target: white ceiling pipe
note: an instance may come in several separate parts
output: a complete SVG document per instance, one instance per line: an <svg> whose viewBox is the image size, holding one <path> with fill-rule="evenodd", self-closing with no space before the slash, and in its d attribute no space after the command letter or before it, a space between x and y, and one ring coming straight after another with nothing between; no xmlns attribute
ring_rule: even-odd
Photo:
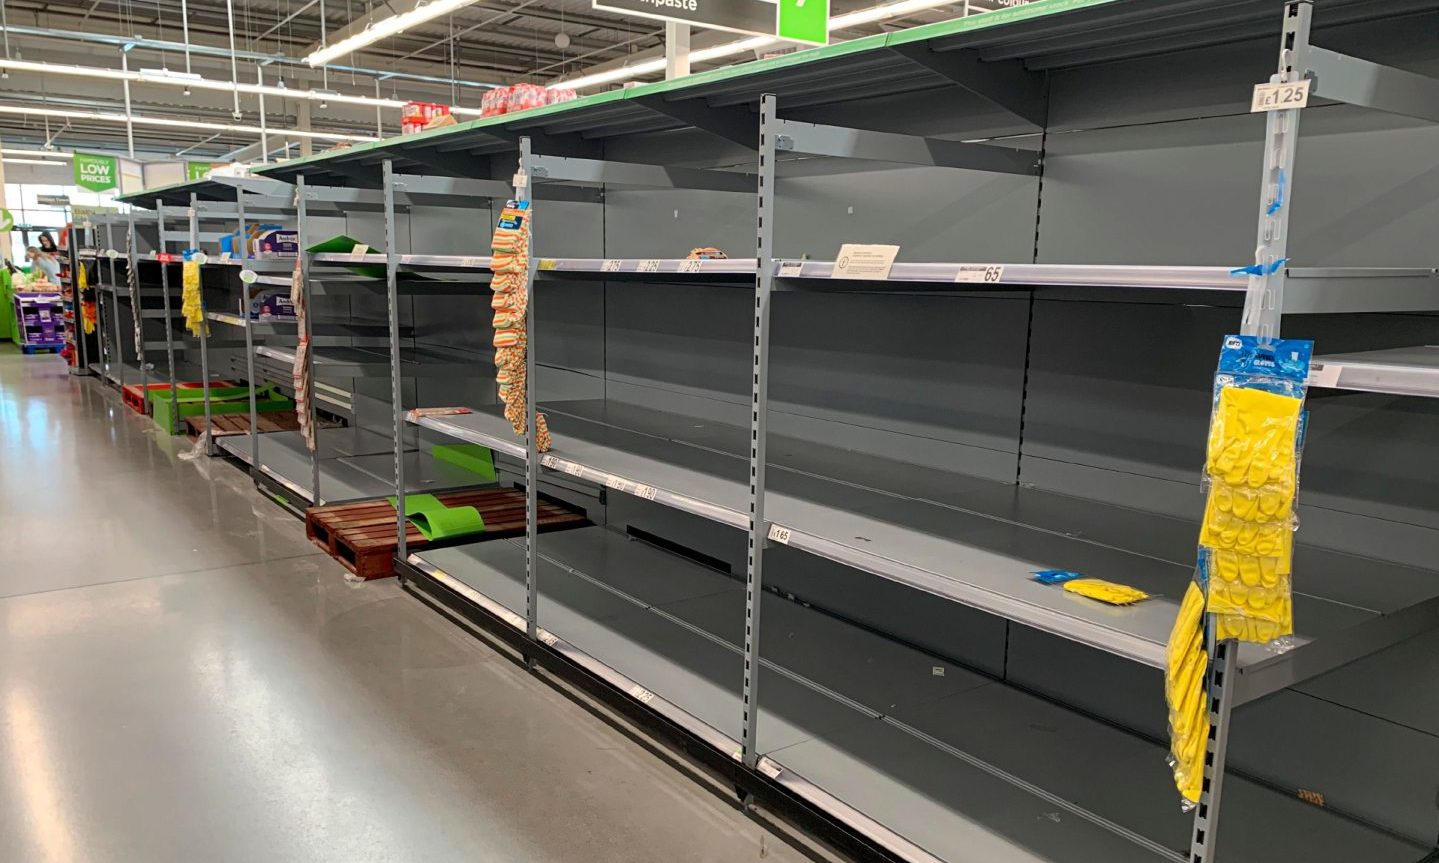
<svg viewBox="0 0 1439 863"><path fill-rule="evenodd" d="M0 69L111 80L128 80L132 82L195 89L227 91L234 89L249 95L265 95L308 100L317 102L328 101L367 106L398 109L407 104L404 100L373 97L310 89L302 90L273 85L238 84L165 70L145 69L135 71L42 62L0 59ZM452 113L461 116L481 116L479 109L452 108Z"/></svg>
<svg viewBox="0 0 1439 863"><path fill-rule="evenodd" d="M109 112L97 112L10 105L0 105L0 114L23 115L77 119L101 122L133 123L133 125L197 129L245 134L257 134L261 131L259 127L242 124L228 124L197 120L156 117L132 114L128 117L124 114ZM338 133L291 130L282 130L286 135L324 140L356 142L370 142L378 139L373 137Z"/></svg>

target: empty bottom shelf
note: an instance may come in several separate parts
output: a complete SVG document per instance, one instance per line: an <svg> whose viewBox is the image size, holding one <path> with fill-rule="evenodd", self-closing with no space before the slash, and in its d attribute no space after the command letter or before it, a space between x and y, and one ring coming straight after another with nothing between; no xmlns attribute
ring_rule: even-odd
<svg viewBox="0 0 1439 863"><path fill-rule="evenodd" d="M759 734L762 771L907 859L957 861L1148 861L1181 859L1189 841L1190 818L1179 811L1162 747L841 620L767 593L762 611ZM542 536L537 612L543 638L574 660L728 754L736 751L741 733L743 586L739 580L600 526ZM1220 859L1230 861L1371 861L1413 863L1421 850L1232 775L1227 785ZM524 553L519 542L501 541L417 552L410 562L517 628L524 628Z"/></svg>
<svg viewBox="0 0 1439 863"><path fill-rule="evenodd" d="M394 464L393 445L387 437L360 428L321 428L318 433L320 481L320 503L334 503L394 494ZM307 501L314 501L312 461L301 434L292 431L260 434L260 469L265 475ZM406 490L411 493L426 492L488 484L488 479L448 463L438 461L428 454L411 449L405 455ZM221 450L247 464L252 463L251 435L247 433L218 438L216 443Z"/></svg>

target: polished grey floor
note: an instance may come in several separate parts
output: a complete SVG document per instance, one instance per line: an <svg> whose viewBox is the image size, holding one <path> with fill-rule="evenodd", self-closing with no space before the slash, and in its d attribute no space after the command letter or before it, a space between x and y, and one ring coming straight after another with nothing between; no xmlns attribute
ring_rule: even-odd
<svg viewBox="0 0 1439 863"><path fill-rule="evenodd" d="M239 469L189 453L187 444L159 434L93 379L72 379L51 355L24 357L8 345L0 347L0 799L0 862L213 861L687 861L800 860L802 855L608 726L466 635L387 581L354 586L304 539L302 524L258 495Z"/></svg>

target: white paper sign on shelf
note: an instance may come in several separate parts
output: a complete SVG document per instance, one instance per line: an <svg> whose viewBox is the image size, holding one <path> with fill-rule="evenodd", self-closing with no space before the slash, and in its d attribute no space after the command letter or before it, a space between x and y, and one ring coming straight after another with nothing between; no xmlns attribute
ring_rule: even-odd
<svg viewBox="0 0 1439 863"><path fill-rule="evenodd" d="M220 253L219 260L222 262L227 262L231 260L231 252L226 251Z"/></svg>
<svg viewBox="0 0 1439 863"><path fill-rule="evenodd" d="M578 477L582 475L583 471L583 467L577 463L569 462L564 462L564 471L569 475Z"/></svg>
<svg viewBox="0 0 1439 863"><path fill-rule="evenodd" d="M1296 82L1266 83L1255 85L1251 106L1251 113L1295 109L1301 109L1307 107L1310 91L1311 79L1306 78Z"/></svg>
<svg viewBox="0 0 1439 863"><path fill-rule="evenodd" d="M886 280L900 249L899 245L869 244L845 244L841 246L831 277L858 280Z"/></svg>
<svg viewBox="0 0 1439 863"><path fill-rule="evenodd" d="M779 265L778 276L786 278L796 277L802 274L803 266L803 261L784 261Z"/></svg>
<svg viewBox="0 0 1439 863"><path fill-rule="evenodd" d="M698 259L687 259L680 262L678 269L678 273L689 274L700 272L702 268L702 262Z"/></svg>
<svg viewBox="0 0 1439 863"><path fill-rule="evenodd" d="M646 259L640 261L637 267L637 272L642 273L657 273L660 269L660 260L656 259Z"/></svg>
<svg viewBox="0 0 1439 863"><path fill-rule="evenodd" d="M976 264L972 265L959 265L954 281L960 283L986 283L993 284L1002 281L1004 270L1004 265L991 265Z"/></svg>
<svg viewBox="0 0 1439 863"><path fill-rule="evenodd" d="M195 253L191 258L192 261L201 266L205 265L208 261L208 257L203 253Z"/></svg>
<svg viewBox="0 0 1439 863"><path fill-rule="evenodd" d="M614 259L607 259L602 262L601 268L601 272L618 272L621 267L621 261Z"/></svg>
<svg viewBox="0 0 1439 863"><path fill-rule="evenodd" d="M1343 369L1342 363L1314 363L1311 367L1307 380L1309 386L1325 388L1337 388Z"/></svg>
<svg viewBox="0 0 1439 863"><path fill-rule="evenodd" d="M541 458L541 465L547 468L554 469L558 469L560 463L557 457L550 455L543 455Z"/></svg>
<svg viewBox="0 0 1439 863"><path fill-rule="evenodd" d="M782 544L788 545L791 538L791 530L776 524L772 524L768 532L768 538L772 541Z"/></svg>
<svg viewBox="0 0 1439 863"><path fill-rule="evenodd" d="M356 244L349 254L352 260L363 260L370 247L365 244Z"/></svg>

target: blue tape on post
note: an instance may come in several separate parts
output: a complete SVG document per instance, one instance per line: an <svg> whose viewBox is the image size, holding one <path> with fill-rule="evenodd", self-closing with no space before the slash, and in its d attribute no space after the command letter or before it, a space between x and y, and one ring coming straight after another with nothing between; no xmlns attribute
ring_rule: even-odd
<svg viewBox="0 0 1439 863"><path fill-rule="evenodd" d="M1278 212L1283 207L1286 183L1286 175L1282 167L1278 173L1275 198L1266 210L1266 214L1271 216Z"/></svg>
<svg viewBox="0 0 1439 863"><path fill-rule="evenodd" d="M1252 276L1264 276L1272 274L1282 267L1288 262L1289 258L1281 258L1268 265L1258 264L1246 267L1236 268L1230 271L1230 276L1239 276L1243 275Z"/></svg>

